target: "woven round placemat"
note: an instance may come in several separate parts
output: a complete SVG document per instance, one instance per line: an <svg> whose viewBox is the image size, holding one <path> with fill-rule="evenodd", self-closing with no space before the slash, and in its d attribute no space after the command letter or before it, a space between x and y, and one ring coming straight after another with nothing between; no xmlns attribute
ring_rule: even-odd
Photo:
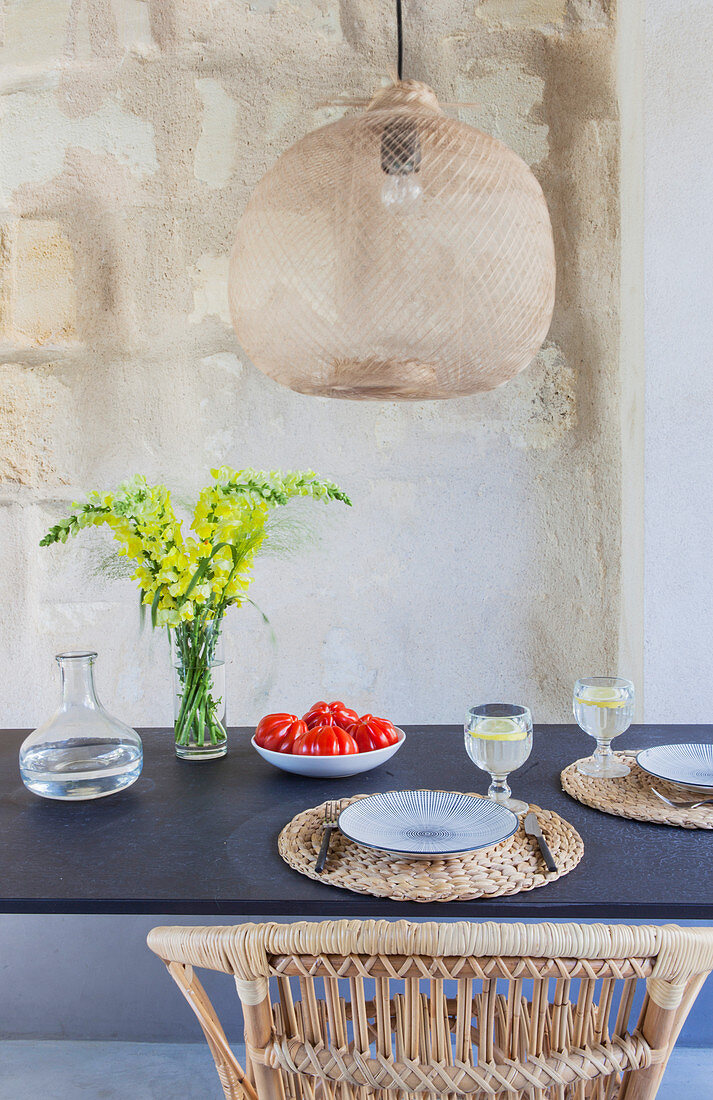
<svg viewBox="0 0 713 1100"><path fill-rule="evenodd" d="M692 829L713 829L713 805L693 810L674 809L667 806L652 793L651 787L655 786L662 794L674 800L693 799L695 794L688 794L687 789L663 780L655 779L642 770L636 762L636 750L613 753L632 768L628 776L610 779L601 779L585 776L577 771L577 760L562 771L561 780L564 791L581 803L609 814L625 818Z"/></svg>
<svg viewBox="0 0 713 1100"><path fill-rule="evenodd" d="M434 859L404 859L363 847L348 839L337 830L333 833L324 874L316 874L314 868L322 837L325 803L297 814L281 831L278 843L280 855L288 865L310 878L359 893L403 901L430 902L462 901L513 894L545 885L565 875L581 861L584 849L582 839L570 824L555 813L532 805L559 870L550 873L546 869L536 841L525 834L522 824L513 836L492 847L466 855ZM341 801L342 809L357 798L368 797L361 795Z"/></svg>

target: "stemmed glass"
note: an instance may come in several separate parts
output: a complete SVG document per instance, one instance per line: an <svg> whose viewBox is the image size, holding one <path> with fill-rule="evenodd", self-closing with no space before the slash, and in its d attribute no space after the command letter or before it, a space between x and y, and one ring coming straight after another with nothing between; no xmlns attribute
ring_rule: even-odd
<svg viewBox="0 0 713 1100"><path fill-rule="evenodd" d="M465 726L465 747L470 758L477 767L491 775L491 784L487 793L489 798L519 814L529 811L529 803L511 798L511 791L507 781L509 774L522 766L530 756L532 745L532 717L528 708L515 704L495 703L476 706L468 709Z"/></svg>
<svg viewBox="0 0 713 1100"><path fill-rule="evenodd" d="M577 770L584 775L601 778L623 777L630 773L630 768L613 755L611 741L627 730L633 720L635 703L634 685L629 680L616 677L585 677L577 680L574 687L573 706L574 717L582 730L597 740L597 746L592 756L578 762Z"/></svg>

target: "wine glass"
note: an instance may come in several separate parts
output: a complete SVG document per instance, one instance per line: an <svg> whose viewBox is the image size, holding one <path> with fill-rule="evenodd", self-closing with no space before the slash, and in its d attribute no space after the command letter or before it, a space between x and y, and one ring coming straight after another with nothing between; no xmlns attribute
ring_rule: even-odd
<svg viewBox="0 0 713 1100"><path fill-rule="evenodd" d="M585 677L577 680L574 687L573 704L574 717L582 730L596 739L597 746L592 756L578 762L577 769L580 773L591 777L604 778L622 777L628 775L631 769L614 755L611 748L611 741L627 730L633 720L635 703L634 685L629 680L616 677Z"/></svg>
<svg viewBox="0 0 713 1100"><path fill-rule="evenodd" d="M470 758L477 767L491 775L491 784L487 793L489 798L519 814L528 812L529 804L511 797L511 791L507 781L509 774L522 766L530 756L532 745L532 717L528 708L515 704L495 703L476 706L468 709L465 726L465 747Z"/></svg>

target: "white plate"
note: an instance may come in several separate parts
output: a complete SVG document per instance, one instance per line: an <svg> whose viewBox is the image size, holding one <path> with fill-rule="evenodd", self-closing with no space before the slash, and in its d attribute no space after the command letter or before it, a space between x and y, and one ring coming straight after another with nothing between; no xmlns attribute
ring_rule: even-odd
<svg viewBox="0 0 713 1100"><path fill-rule="evenodd" d="M340 814L339 827L345 836L363 846L411 858L433 858L466 853L495 845L513 835L518 827L518 819L513 812L489 799L460 793L423 790L395 791L372 795L351 804Z"/></svg>
<svg viewBox="0 0 713 1100"><path fill-rule="evenodd" d="M653 776L673 783L705 789L713 789L713 744L674 744L657 746L640 751L636 757L637 763L644 771Z"/></svg>
<svg viewBox="0 0 713 1100"><path fill-rule="evenodd" d="M399 739L395 744L384 748L353 754L326 756L304 756L272 751L257 745L253 736L251 743L255 749L266 761L287 772L317 778L332 778L347 777L368 771L382 764L395 754L405 741L405 733L397 727Z"/></svg>

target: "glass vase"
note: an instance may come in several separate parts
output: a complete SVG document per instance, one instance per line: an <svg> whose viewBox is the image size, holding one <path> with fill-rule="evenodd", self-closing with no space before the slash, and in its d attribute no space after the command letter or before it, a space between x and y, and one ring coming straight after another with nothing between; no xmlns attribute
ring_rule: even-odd
<svg viewBox="0 0 713 1100"><path fill-rule="evenodd" d="M140 776L143 761L142 742L136 731L108 714L97 698L94 682L93 668L97 653L82 651L59 653L56 658L60 669L61 691L60 706L52 718L29 735L21 746L19 758L21 776L24 784L32 792L46 798L62 800L82 800L98 798L117 792L131 785Z"/></svg>
<svg viewBox="0 0 713 1100"><path fill-rule="evenodd" d="M179 758L196 762L215 759L226 754L227 738L225 724L225 663L223 658L220 620L211 620L206 623L186 622L172 631L173 652L175 752Z"/></svg>

